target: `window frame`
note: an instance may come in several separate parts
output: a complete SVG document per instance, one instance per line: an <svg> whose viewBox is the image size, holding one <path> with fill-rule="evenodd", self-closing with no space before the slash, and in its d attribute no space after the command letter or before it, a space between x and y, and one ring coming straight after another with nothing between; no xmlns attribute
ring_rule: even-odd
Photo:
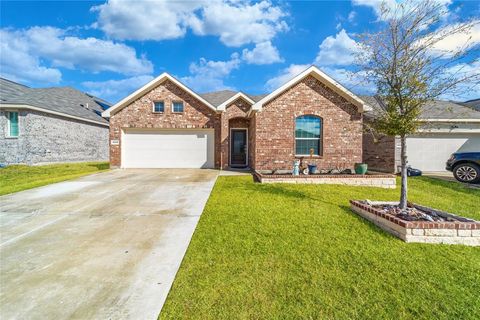
<svg viewBox="0 0 480 320"><path fill-rule="evenodd" d="M185 109L185 105L183 101L172 101L172 113L183 113ZM182 107L182 111L175 111L175 104L177 103L181 103Z"/></svg>
<svg viewBox="0 0 480 320"><path fill-rule="evenodd" d="M10 138L14 139L19 137L20 135L19 114L18 110L8 110L6 111L7 123L7 127L6 138ZM11 120L10 116L12 113L16 113L17 115L17 135L11 135Z"/></svg>
<svg viewBox="0 0 480 320"><path fill-rule="evenodd" d="M165 112L165 101L163 100L155 100L157 101L153 101L152 106L152 111L153 113L157 113L161 114ZM156 103L163 103L163 111L156 111L155 106L156 108Z"/></svg>
<svg viewBox="0 0 480 320"><path fill-rule="evenodd" d="M323 155L323 118L319 116L311 114L303 114L305 115L300 115L295 117L294 120L294 151L295 157L306 157L311 155L309 154L297 154L297 140L313 140L318 141L318 154L314 154L313 157L322 157ZM319 120L320 121L320 125L319 138L297 138L296 136L297 124L297 119L301 118L304 117L313 117Z"/></svg>

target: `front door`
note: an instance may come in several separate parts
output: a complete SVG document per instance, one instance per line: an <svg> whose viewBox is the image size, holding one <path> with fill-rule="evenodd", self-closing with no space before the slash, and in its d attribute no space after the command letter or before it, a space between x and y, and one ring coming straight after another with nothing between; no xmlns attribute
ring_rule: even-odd
<svg viewBox="0 0 480 320"><path fill-rule="evenodd" d="M231 132L230 160L230 165L233 167L243 167L247 166L247 129L232 129Z"/></svg>

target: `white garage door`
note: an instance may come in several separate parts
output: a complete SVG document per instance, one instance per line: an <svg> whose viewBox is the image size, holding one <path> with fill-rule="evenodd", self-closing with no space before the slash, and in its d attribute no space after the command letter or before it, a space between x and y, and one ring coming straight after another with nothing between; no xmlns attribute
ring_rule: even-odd
<svg viewBox="0 0 480 320"><path fill-rule="evenodd" d="M126 129L122 137L122 168L214 168L214 130L212 129L145 130L135 129Z"/></svg>
<svg viewBox="0 0 480 320"><path fill-rule="evenodd" d="M414 136L407 138L407 149L408 163L413 167L425 171L445 171L445 163L452 153L460 151L480 151L480 134L474 134L465 135L459 134L431 134L429 135L424 135Z"/></svg>

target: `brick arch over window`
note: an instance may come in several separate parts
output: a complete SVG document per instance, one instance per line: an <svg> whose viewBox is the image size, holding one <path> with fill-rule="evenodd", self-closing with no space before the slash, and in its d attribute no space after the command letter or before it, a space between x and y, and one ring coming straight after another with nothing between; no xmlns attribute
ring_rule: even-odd
<svg viewBox="0 0 480 320"><path fill-rule="evenodd" d="M323 120L321 117L311 114L307 114L305 115L297 116L295 119L295 155L310 155L310 150L314 149L313 150L313 155L317 156L321 156L323 152L322 151L323 145L322 141L323 137Z"/></svg>

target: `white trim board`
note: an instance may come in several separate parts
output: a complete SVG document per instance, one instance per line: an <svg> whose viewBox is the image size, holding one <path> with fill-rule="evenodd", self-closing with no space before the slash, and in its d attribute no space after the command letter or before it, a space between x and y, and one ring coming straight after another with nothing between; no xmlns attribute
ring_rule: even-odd
<svg viewBox="0 0 480 320"><path fill-rule="evenodd" d="M0 109L4 109L8 111L13 109L18 110L32 110L46 113L73 119L86 122L102 125L108 127L109 127L109 123L106 123L88 119L59 112L46 109L29 105L25 104L2 104L4 103L0 104Z"/></svg>
<svg viewBox="0 0 480 320"><path fill-rule="evenodd" d="M321 82L338 94L343 97L348 101L356 106L360 112L366 111L370 111L371 107L364 102L358 97L332 78L330 77L315 66L311 66L293 78L283 85L272 92L256 103L252 106L252 110L260 111L264 105L291 87L299 82L306 77L310 75L314 77Z"/></svg>
<svg viewBox="0 0 480 320"><path fill-rule="evenodd" d="M139 97L142 96L162 83L168 80L172 82L176 85L207 106L213 110L217 111L217 109L207 101L178 80L169 74L165 72L145 85L129 95L102 113L102 117L109 117L120 110L125 107Z"/></svg>
<svg viewBox="0 0 480 320"><path fill-rule="evenodd" d="M246 101L252 105L255 103L252 99L242 92L239 92L227 100L217 107L218 110L221 111L225 111L227 106L232 103L239 98L243 98Z"/></svg>
<svg viewBox="0 0 480 320"><path fill-rule="evenodd" d="M480 123L480 119L471 118L469 119L420 119L417 121L422 122L436 122L455 123Z"/></svg>

